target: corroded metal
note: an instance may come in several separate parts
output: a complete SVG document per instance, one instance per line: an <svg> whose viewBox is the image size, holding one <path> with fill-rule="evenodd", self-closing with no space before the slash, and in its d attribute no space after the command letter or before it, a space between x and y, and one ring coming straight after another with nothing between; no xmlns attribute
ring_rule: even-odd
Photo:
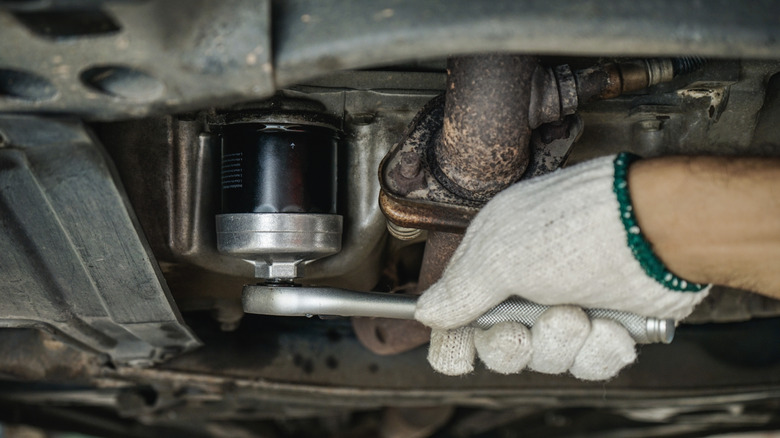
<svg viewBox="0 0 780 438"><path fill-rule="evenodd" d="M380 318L356 317L352 319L353 329L358 340L367 348L374 353L380 355L392 355L405 352L425 344L429 342L431 329L416 321Z"/></svg>
<svg viewBox="0 0 780 438"><path fill-rule="evenodd" d="M427 103L414 118L407 129L401 142L395 145L382 161L379 168L379 179L384 192L413 201L421 201L466 207L478 207L481 203L458 196L450 191L435 178L429 158L429 152L441 136L444 116L444 95L440 95Z"/></svg>
<svg viewBox="0 0 780 438"><path fill-rule="evenodd" d="M531 95L527 112L529 127L535 130L547 123L555 122L575 112L578 106L577 90L574 75L568 65L562 65L552 68L537 65L532 76L530 84L530 91Z"/></svg>
<svg viewBox="0 0 780 438"><path fill-rule="evenodd" d="M379 169L379 179L382 186L379 199L380 208L390 222L400 227L450 232L463 232L480 207L491 197L486 194L517 181L521 175L531 176L541 169L553 170L563 162L569 148L561 149L561 142L550 145L552 139L568 138L568 124L559 121L575 112L578 102L575 76L568 66L560 66L553 69L539 65L535 58L506 55L488 55L486 60L452 61L451 75L461 79L450 79L447 94L433 99L421 110L408 127L402 140L393 147L383 160ZM491 83L500 88L503 81L511 82L509 95L496 95L492 87L487 102L472 92L460 90L462 81L476 84ZM546 140L529 148L533 132ZM523 101L522 105L493 102L517 98ZM450 177L460 180L466 186L475 188L476 192L466 191ZM499 71L482 80L480 73L494 68ZM522 84L523 92L517 89L522 75L529 76ZM444 117L450 107L461 114ZM459 69L477 69L471 73L459 73ZM514 71L516 80L509 80L509 71ZM451 144L456 139L462 139L462 145ZM450 138L450 145L444 146L445 138ZM474 105L467 104L468 99L476 100ZM457 159L447 156L452 152L456 153ZM464 132L454 134L456 126ZM446 98L452 102L447 107Z"/></svg>
<svg viewBox="0 0 780 438"><path fill-rule="evenodd" d="M416 228L436 231L459 232L464 232L471 220L479 210L471 207L466 207L428 201L422 201L412 200L395 195L382 189L379 196L379 205L388 220L397 225L408 228Z"/></svg>
<svg viewBox="0 0 780 438"><path fill-rule="evenodd" d="M582 104L586 104L594 101L616 97L621 94L620 72L616 64L612 63L596 66L576 71L575 76L577 87L578 101Z"/></svg>
<svg viewBox="0 0 780 438"><path fill-rule="evenodd" d="M523 176L524 180L540 176L560 168L566 161L574 143L581 137L584 125L582 119L578 114L566 116L562 121L547 124L533 132L530 145L532 158Z"/></svg>
<svg viewBox="0 0 780 438"><path fill-rule="evenodd" d="M484 55L453 58L448 59L448 77L441 137L429 151L428 158L436 179L452 192L463 198L484 203L501 190L519 179L527 165L529 157L528 144L531 131L528 120L528 112L531 95L530 82L538 63L535 58L515 55Z"/></svg>
<svg viewBox="0 0 780 438"><path fill-rule="evenodd" d="M380 191L379 200L380 208L389 221L400 227L457 233L463 233L474 216L478 213L479 209L475 207L423 199L413 196L423 193L431 197L438 192L422 190L406 196L395 193L387 186ZM571 115L558 122L545 124L533 131L530 144L531 159L522 178L527 179L555 170L563 164L571 148L582 132L583 126L582 119L576 115ZM393 181L388 181L388 186L392 186Z"/></svg>
<svg viewBox="0 0 780 438"><path fill-rule="evenodd" d="M463 238L463 234L450 233L444 232L431 232L429 235L423 256L423 260L417 288L421 292L427 289L440 279L448 262Z"/></svg>
<svg viewBox="0 0 780 438"><path fill-rule="evenodd" d="M599 100L614 98L628 92L640 90L659 83L671 80L674 76L673 59L669 58L659 59L642 59L597 65L586 69L578 70L575 74L577 93L580 105Z"/></svg>

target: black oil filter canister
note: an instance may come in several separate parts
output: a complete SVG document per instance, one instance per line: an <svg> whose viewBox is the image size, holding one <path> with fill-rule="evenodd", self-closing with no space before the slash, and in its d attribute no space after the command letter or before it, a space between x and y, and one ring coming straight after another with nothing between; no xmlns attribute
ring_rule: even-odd
<svg viewBox="0 0 780 438"><path fill-rule="evenodd" d="M221 213L309 213L336 214L336 170L337 139L335 130L320 126L306 126L298 124L237 123L223 126L221 136Z"/></svg>

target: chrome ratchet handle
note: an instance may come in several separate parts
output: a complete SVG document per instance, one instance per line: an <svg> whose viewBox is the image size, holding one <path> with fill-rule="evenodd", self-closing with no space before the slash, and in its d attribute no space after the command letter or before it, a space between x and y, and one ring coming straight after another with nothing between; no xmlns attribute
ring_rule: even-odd
<svg viewBox="0 0 780 438"><path fill-rule="evenodd" d="M399 319L413 319L418 296L372 292L360 292L328 287L305 287L266 285L246 285L244 289L242 298L244 310L248 313L279 316L312 316L375 317ZM627 312L605 309L583 309L590 318L611 319L624 326L636 342L641 344L658 343L670 343L674 337L675 320L650 318ZM538 318L549 306L537 304L518 297L511 297L479 317L469 325L484 329L501 322L510 321L519 322L531 328Z"/></svg>

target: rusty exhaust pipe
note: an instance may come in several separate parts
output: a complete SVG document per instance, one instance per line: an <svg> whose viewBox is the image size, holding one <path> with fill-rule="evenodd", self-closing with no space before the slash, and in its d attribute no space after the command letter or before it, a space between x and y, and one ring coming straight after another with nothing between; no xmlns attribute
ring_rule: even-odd
<svg viewBox="0 0 780 438"><path fill-rule="evenodd" d="M515 55L493 54L452 58L448 60L443 129L440 137L428 151L427 161L435 178L454 195L482 205L499 192L520 179L529 163L531 130L528 117L532 90L532 78L539 65L535 57ZM356 334L362 343L377 354L395 354L410 350L428 342L431 330L416 321L401 321L378 318L353 318L353 325ZM462 239L462 234L430 231L425 247L417 291L421 293L440 278L449 260Z"/></svg>
<svg viewBox="0 0 780 438"><path fill-rule="evenodd" d="M538 65L535 57L493 54L452 58L448 59L444 123L441 137L431 149L428 157L435 176L439 182L452 192L464 198L484 202L519 179L528 164L530 154L528 148L531 132L528 121L532 76Z"/></svg>

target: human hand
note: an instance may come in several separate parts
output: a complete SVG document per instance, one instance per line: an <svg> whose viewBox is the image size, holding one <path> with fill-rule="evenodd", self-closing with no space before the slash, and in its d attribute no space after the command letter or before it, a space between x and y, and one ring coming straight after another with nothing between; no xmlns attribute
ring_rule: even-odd
<svg viewBox="0 0 780 438"><path fill-rule="evenodd" d="M579 307L616 309L650 317L682 319L706 296L707 288L676 277L653 254L634 219L627 183L627 170L632 157L622 154L617 157L604 157L516 185L500 193L486 205L473 221L440 280L425 292L419 300L415 318L434 329L429 352L429 361L435 370L452 375L464 374L473 370L473 359L476 352L489 369L503 373L516 373L527 367L538 372L556 374L568 371L580 379L601 380L610 378L635 359L634 342L620 323L607 320L590 320ZM518 323L503 323L485 331L464 326L513 294L537 303L554 306L545 313L530 330Z"/></svg>

